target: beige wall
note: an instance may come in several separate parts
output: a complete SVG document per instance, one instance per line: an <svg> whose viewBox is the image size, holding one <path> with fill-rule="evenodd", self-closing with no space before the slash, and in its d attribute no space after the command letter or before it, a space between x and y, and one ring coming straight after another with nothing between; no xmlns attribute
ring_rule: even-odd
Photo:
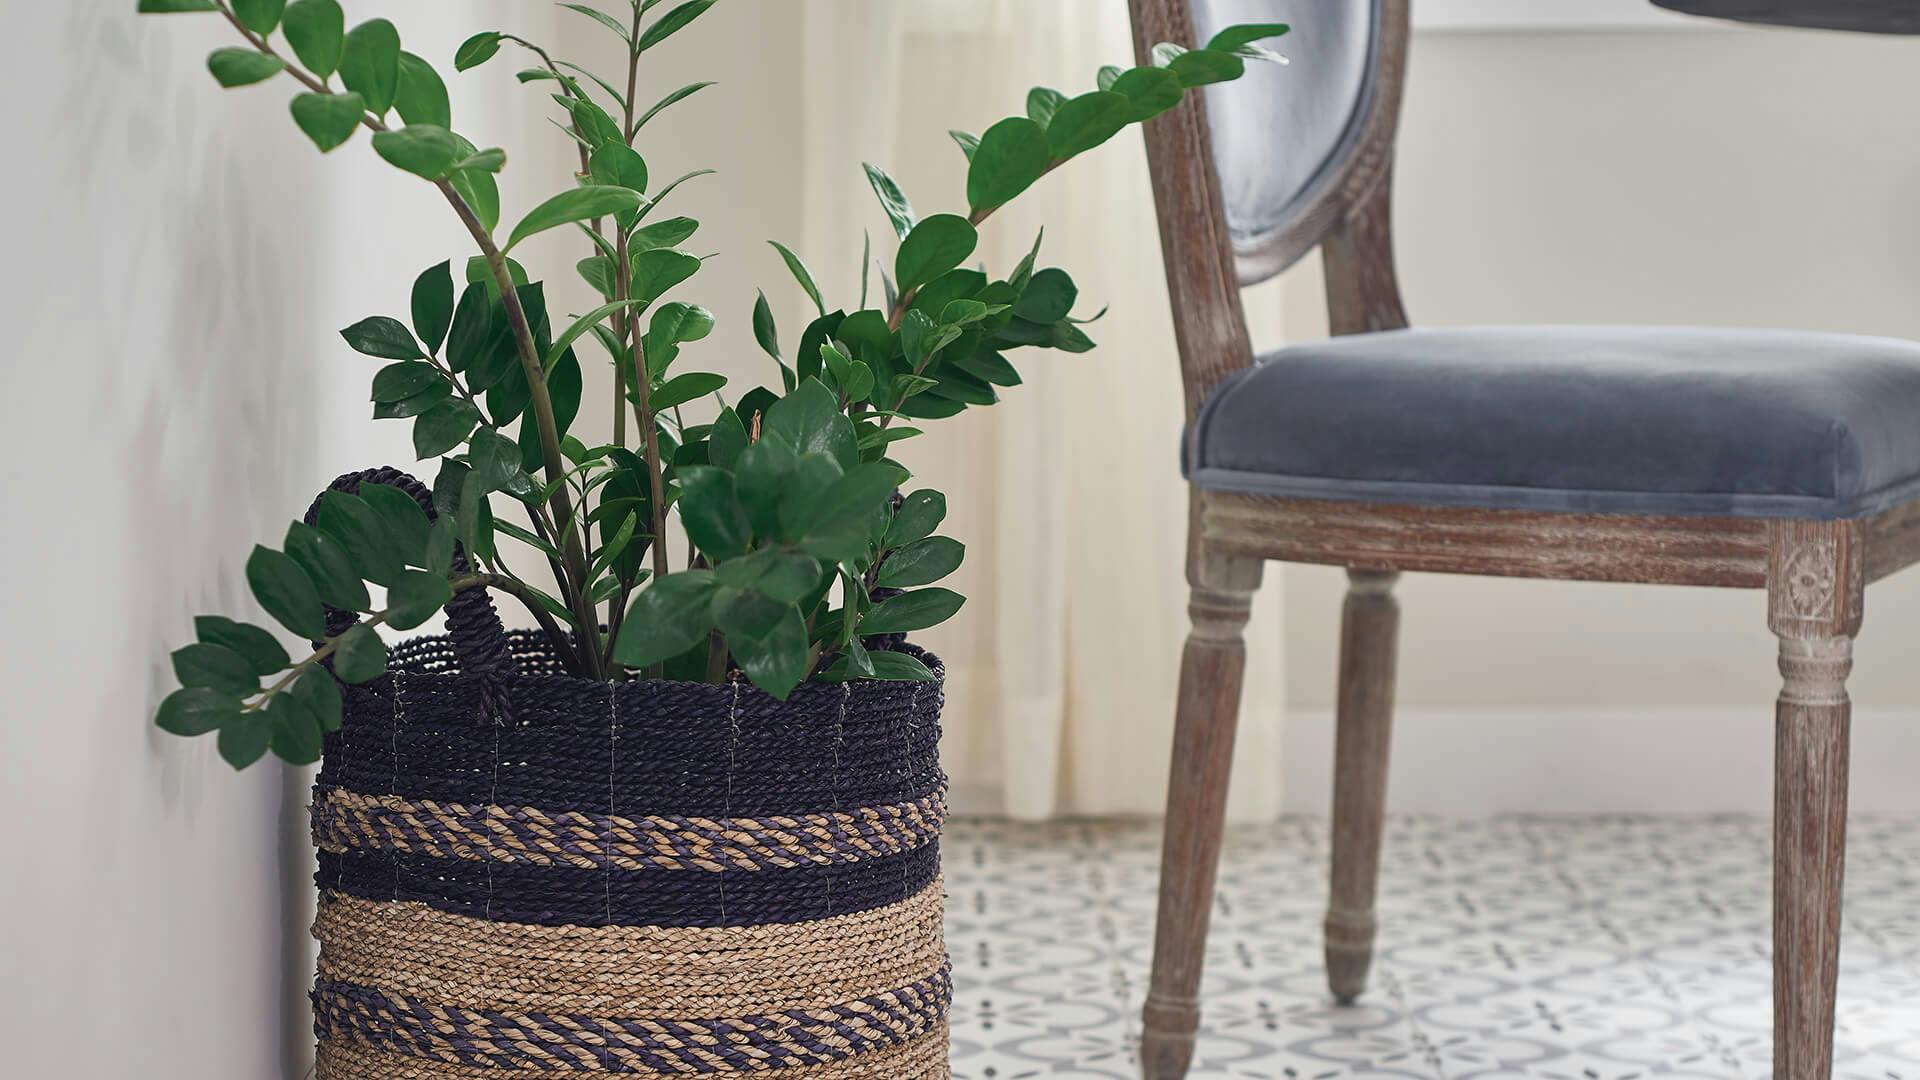
<svg viewBox="0 0 1920 1080"><path fill-rule="evenodd" d="M1429 325L1523 322L1680 322L1791 327L1920 337L1920 120L1920 48L1910 40L1780 31L1716 30L1703 32L1419 34L1415 40L1396 194L1401 277L1414 322ZM1405 583L1401 701L1406 709L1501 707L1579 709L1748 706L1770 701L1776 676L1760 598L1743 593L1414 576ZM1854 687L1863 706L1920 706L1920 670L1909 660L1920 623L1920 574L1908 573L1871 591ZM1289 690L1300 710L1324 709L1331 699L1341 575L1316 568L1288 568L1286 577ZM1317 266L1302 266L1287 283L1289 328L1296 339L1324 333Z"/></svg>

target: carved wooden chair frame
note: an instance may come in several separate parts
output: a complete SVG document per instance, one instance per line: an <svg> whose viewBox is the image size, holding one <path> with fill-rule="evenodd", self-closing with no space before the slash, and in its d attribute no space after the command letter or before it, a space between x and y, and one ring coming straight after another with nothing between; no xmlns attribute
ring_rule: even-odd
<svg viewBox="0 0 1920 1080"><path fill-rule="evenodd" d="M1849 705L1845 687L1866 584L1920 561L1920 503L1861 520L1828 521L1537 512L1316 501L1194 489L1191 494L1188 566L1192 627L1183 655L1152 980L1145 1009L1142 1062L1148 1080L1175 1080L1187 1073L1199 1018L1198 988L1221 841L1227 780L1245 658L1242 631L1266 560L1345 566L1351 582L1343 613L1337 709L1331 896L1324 927L1331 993L1350 1003L1364 988L1375 936L1374 907L1388 757L1398 614L1391 590L1401 571L1765 589L1784 682L1777 703L1774 903L1776 1078L1822 1080L1830 1076L1847 796ZM1332 333L1340 335L1405 328L1389 230L1390 174L1409 41L1408 0L1386 0L1375 43L1378 79L1356 150L1293 225L1236 252L1227 228L1203 101L1191 101L1145 129L1190 421L1220 382L1253 360L1239 289L1322 247ZM1190 0L1131 0L1137 52L1144 64L1154 42L1194 38Z"/></svg>

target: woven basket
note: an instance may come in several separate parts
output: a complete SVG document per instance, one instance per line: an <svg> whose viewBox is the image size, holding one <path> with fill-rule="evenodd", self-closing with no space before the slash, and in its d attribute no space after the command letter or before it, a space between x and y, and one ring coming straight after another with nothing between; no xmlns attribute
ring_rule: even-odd
<svg viewBox="0 0 1920 1080"><path fill-rule="evenodd" d="M505 633L486 595L475 589L449 606L449 636L416 638L394 648L387 676L346 689L344 727L328 737L312 810L321 897L314 933L322 946L313 998L321 1080L512 1080L572 1072L863 1080L946 1080L949 988L938 852L945 780L937 762L941 683L804 684L782 703L746 684L606 683L567 676L537 634ZM398 484L427 506L431 495L401 474L383 470L340 478L333 486L350 492L366 481ZM335 612L333 633L352 620ZM940 676L938 659L916 652Z"/></svg>

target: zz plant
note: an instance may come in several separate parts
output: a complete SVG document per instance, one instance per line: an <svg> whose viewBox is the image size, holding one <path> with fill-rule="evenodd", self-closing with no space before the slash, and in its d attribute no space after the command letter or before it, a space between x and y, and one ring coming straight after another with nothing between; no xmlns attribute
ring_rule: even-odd
<svg viewBox="0 0 1920 1080"><path fill-rule="evenodd" d="M477 69L511 48L532 58L517 79L550 95L580 164L568 185L505 229L496 178L508 157L456 132L443 77L380 17L349 27L335 0L138 0L142 13L202 13L229 23L236 40L207 59L222 87L292 80L291 119L325 153L367 129L377 155L436 191L471 236L473 252L418 275L407 321L381 314L341 332L353 350L385 362L371 378L375 417L409 420L418 457L439 460L432 521L406 492L376 484L324 497L314 526L293 522L278 547L256 546L245 568L254 598L285 630L316 644L295 658L268 629L212 615L195 619L196 640L171 655L180 686L161 704L157 724L175 735L217 734L220 753L238 769L271 752L293 763L312 762L341 717L340 682L364 684L386 671L389 653L374 627L416 628L464 589L494 588L524 604L567 669L584 678L725 680L734 669L778 699L806 680L929 680L930 672L909 654L867 646L873 637L928 629L955 614L964 598L935 584L961 565L963 544L935 533L947 510L939 491L896 492L910 477L888 448L1021 382L1010 353L1091 350L1068 273L1038 266L1040 243L1003 278L969 266L981 224L1051 171L1180 103L1190 88L1239 78L1247 61L1279 59L1255 42L1287 32L1281 24L1233 26L1197 49L1162 43L1147 67L1101 69L1095 90L1075 96L1034 88L1024 114L954 138L969 159L965 212L918 216L898 184L877 166L865 171L899 242L876 305L868 292L871 245L854 310L831 309L798 254L773 243L815 309L789 353L763 292L751 311L753 333L778 372L778 383L722 399L725 377L685 368L681 350L711 333L714 315L668 295L702 268L702 258L682 249L700 223L661 212L673 191L701 172L658 183L639 148L650 120L710 84L685 85L645 108L637 98L644 61L708 11L717 0L631 0L613 12L575 2L560 5L600 24L625 46L626 69L609 80L507 31L475 33L452 57L455 70ZM512 257L526 238L562 227L577 231L587 253L575 269L605 302L580 316L553 320L543 285ZM592 447L571 433L582 404L582 352L591 342L613 367L612 441ZM555 592L536 587L509 563L503 537L545 560ZM712 395L721 407L712 423L690 423L681 407ZM325 606L361 614L353 628L328 636ZM676 567L665 539L675 514L690 544ZM496 497L516 506L528 527L495 514ZM456 548L471 554L472 570L455 571Z"/></svg>

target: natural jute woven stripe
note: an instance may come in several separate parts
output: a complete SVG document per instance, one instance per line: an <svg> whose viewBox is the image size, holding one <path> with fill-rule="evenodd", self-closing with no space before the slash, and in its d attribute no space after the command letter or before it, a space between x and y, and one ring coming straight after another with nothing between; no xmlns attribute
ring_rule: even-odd
<svg viewBox="0 0 1920 1080"><path fill-rule="evenodd" d="M312 932L322 943L320 980L364 985L460 1007L647 1018L713 1017L826 1007L910 984L938 972L945 959L942 932L943 886L939 880L903 903L811 922L705 928L543 926L489 921L441 912L425 904L376 902L332 892L325 894Z"/></svg>
<svg viewBox="0 0 1920 1080"><path fill-rule="evenodd" d="M842 864L915 850L937 838L947 810L940 791L913 801L837 812L724 818L653 816L639 819L528 807L445 803L331 788L317 794L311 818L315 843L322 851L389 850L484 862L577 867L583 869L727 871Z"/></svg>
<svg viewBox="0 0 1920 1080"><path fill-rule="evenodd" d="M771 1070L734 1070L702 1074L716 1077L750 1076L760 1080L950 1080L949 1039L944 1027L903 1045L881 1049L831 1064ZM513 1069L460 1065L392 1053L341 1040L323 1040L318 1049L318 1080L554 1080L554 1072L536 1069Z"/></svg>

